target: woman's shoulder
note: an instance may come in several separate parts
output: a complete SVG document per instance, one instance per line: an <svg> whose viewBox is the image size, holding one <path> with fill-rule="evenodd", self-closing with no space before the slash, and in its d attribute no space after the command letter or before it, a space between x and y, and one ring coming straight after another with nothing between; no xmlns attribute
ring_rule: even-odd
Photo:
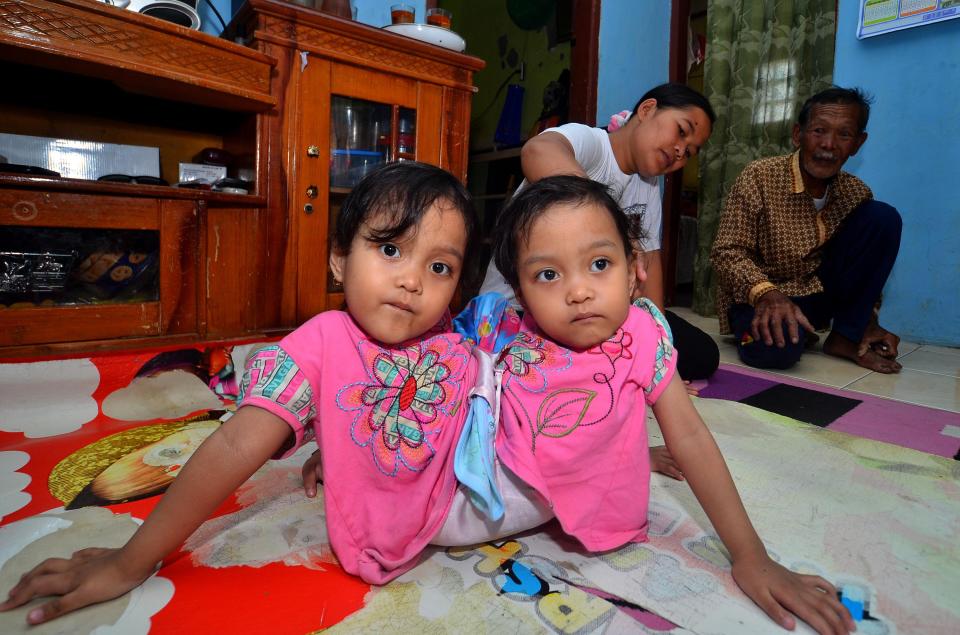
<svg viewBox="0 0 960 635"><path fill-rule="evenodd" d="M602 143L609 138L606 131L602 129L578 123L568 123L562 125L544 130L541 134L551 133L557 133L562 135L572 142L577 141L584 143Z"/></svg>

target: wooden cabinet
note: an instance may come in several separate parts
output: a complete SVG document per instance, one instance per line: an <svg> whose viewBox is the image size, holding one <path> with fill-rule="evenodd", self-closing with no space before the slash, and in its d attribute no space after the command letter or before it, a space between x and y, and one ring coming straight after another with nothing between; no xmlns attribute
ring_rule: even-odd
<svg viewBox="0 0 960 635"><path fill-rule="evenodd" d="M253 191L245 196L164 186L0 173L0 357L89 351L105 348L249 336L271 325L259 323L253 307L259 284L249 273L259 266L257 243L269 213L257 184L266 181L266 167L258 159L260 114L275 109L277 99L269 92L273 60L249 48L90 0L26 0L0 5L0 51L6 88L0 92L0 133L158 148L162 178L176 184L179 162L190 162L203 147L222 147L256 175Z"/></svg>
<svg viewBox="0 0 960 635"><path fill-rule="evenodd" d="M0 52L6 89L0 92L0 133L152 147L159 150L162 177L176 184L179 166L209 146L226 149L255 181L249 194L230 194L163 186L0 173L0 250L19 255L0 261L0 281L4 266L33 271L34 288L0 283L0 358L87 352L109 348L260 337L290 330L320 311L341 306L342 298L328 281L328 231L354 181L381 161L418 160L440 165L465 180L473 73L483 67L483 61L354 22L276 0L249 0L220 39L93 0L20 0L0 5ZM97 268L103 251L109 263L118 264L120 278L153 268L153 274L121 292ZM77 279L77 264L88 273L87 294L50 291L49 280ZM349 124L361 115L370 123L361 130ZM89 248L101 240L110 248Z"/></svg>
<svg viewBox="0 0 960 635"><path fill-rule="evenodd" d="M485 65L481 60L348 20L276 0L249 0L231 25L230 32L278 62L271 89L282 99L281 110L262 131L261 144L269 145L270 177L266 194L270 206L285 210L285 215L274 217L270 245L276 256L267 275L281 287L283 299L272 318L292 327L321 311L342 306L342 295L331 285L328 274L329 232L350 186L373 162L413 159L439 165L465 181L473 74ZM350 120L345 113L350 109L363 121Z"/></svg>

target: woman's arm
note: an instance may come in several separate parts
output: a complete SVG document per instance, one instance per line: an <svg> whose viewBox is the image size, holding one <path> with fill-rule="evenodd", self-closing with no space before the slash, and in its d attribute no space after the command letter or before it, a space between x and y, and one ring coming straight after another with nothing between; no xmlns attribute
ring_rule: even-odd
<svg viewBox="0 0 960 635"><path fill-rule="evenodd" d="M633 300L639 297L644 297L652 301L662 313L664 309L663 273L660 249L641 253L637 262L644 267L646 275L645 281L639 282L635 290ZM638 274L638 281L641 279Z"/></svg>
<svg viewBox="0 0 960 635"><path fill-rule="evenodd" d="M545 132L527 141L521 149L521 167L525 178L532 183L549 176L562 175L574 175L586 177L586 173L576 159L574 148L564 135L557 132Z"/></svg>
<svg viewBox="0 0 960 635"><path fill-rule="evenodd" d="M796 623L785 609L791 611L820 633L840 634L855 629L852 618L837 598L835 587L821 577L795 574L770 559L748 516L718 447L686 393L680 378L675 375L653 407L668 449L676 461L733 560L732 575L744 592L781 626L791 630Z"/></svg>
<svg viewBox="0 0 960 635"><path fill-rule="evenodd" d="M51 595L60 596L33 610L28 616L29 624L41 623L88 605L118 597L143 582L165 556L175 549L206 520L215 509L273 455L290 435L290 427L279 417L257 407L242 407L237 414L217 429L194 453L150 515L124 547L117 550L95 549L77 552L71 559L49 559L34 568L10 591L8 600L0 605L0 611L17 607L36 597Z"/></svg>

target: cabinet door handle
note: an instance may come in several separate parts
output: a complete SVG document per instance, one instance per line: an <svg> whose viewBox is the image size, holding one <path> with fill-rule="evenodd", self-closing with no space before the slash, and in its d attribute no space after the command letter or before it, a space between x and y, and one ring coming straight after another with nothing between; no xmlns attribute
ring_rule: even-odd
<svg viewBox="0 0 960 635"><path fill-rule="evenodd" d="M310 145L307 149L307 156L311 158L317 158L320 154L320 150L319 146L315 145Z"/></svg>
<svg viewBox="0 0 960 635"><path fill-rule="evenodd" d="M318 193L318 189L316 185L309 185L306 191L306 196L311 199L317 198Z"/></svg>

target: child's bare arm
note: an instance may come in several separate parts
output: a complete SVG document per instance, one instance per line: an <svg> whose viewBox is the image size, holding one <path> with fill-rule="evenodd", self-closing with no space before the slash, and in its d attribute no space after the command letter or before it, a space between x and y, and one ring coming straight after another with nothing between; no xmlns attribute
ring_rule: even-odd
<svg viewBox="0 0 960 635"><path fill-rule="evenodd" d="M733 577L746 594L780 625L791 630L795 627L795 619L786 611L791 611L820 633L840 634L855 629L852 618L837 598L835 589L829 582L817 576L800 575L790 571L771 560L750 521L718 447L689 398L679 377L675 375L653 408L669 451L676 461L690 486L733 559Z"/></svg>
<svg viewBox="0 0 960 635"><path fill-rule="evenodd" d="M158 562L180 545L237 487L245 481L279 449L290 433L289 425L265 410L245 406L205 441L186 464L151 514L125 546L119 549L89 549L77 552L69 559L48 559L26 574L10 592L7 600L0 605L0 611L17 607L36 597L51 595L59 596L29 613L27 622L34 624L44 622L88 605L112 599L134 588L149 576Z"/></svg>

